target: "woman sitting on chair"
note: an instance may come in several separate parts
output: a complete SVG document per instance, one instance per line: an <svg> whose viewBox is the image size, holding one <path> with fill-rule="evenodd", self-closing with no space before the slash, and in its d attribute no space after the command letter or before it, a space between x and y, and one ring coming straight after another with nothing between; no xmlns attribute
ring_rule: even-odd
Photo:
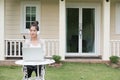
<svg viewBox="0 0 120 80"><path fill-rule="evenodd" d="M31 48L34 47L35 48L35 47L43 47L43 50L45 54L45 45L42 39L41 39L38 38L38 34L39 34L39 27L38 24L39 24L38 21L35 21L31 25L29 29L29 35L30 35L30 39L26 39L24 45L28 47L31 47ZM27 80L32 80L30 79L33 71L35 71L36 74L36 80L37 80L37 76L39 75L37 74L37 66L36 65L30 65L28 66L28 65L25 65L26 68L27 68L27 75L25 76L25 80L27 79ZM41 65L39 66L39 73L41 75ZM27 78L28 78L28 79Z"/></svg>

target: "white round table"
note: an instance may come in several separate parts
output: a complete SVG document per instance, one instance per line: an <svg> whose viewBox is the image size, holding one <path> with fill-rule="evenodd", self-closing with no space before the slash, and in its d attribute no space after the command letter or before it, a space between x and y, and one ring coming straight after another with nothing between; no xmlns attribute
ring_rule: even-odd
<svg viewBox="0 0 120 80"><path fill-rule="evenodd" d="M51 59L46 59L43 61L29 61L19 60L14 63L16 64L25 66L23 65L36 65L37 66L38 80L45 80L44 75L45 77L45 65L54 63L55 61ZM39 65L43 66L41 68L41 77L39 74Z"/></svg>

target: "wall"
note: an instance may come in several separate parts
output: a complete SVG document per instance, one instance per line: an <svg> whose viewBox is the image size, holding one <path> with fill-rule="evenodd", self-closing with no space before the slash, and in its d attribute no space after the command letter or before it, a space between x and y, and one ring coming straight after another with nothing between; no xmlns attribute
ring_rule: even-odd
<svg viewBox="0 0 120 80"><path fill-rule="evenodd" d="M41 32L40 36L43 38L54 39L59 38L59 29L58 31L59 27L59 1L57 0L37 0L36 1L40 1L41 6L40 4L41 9L40 10L41 14L40 15L41 19L40 26L41 24L40 30L41 28ZM21 1L35 1L35 0L5 0L5 39L18 39L23 38L22 35L28 35L26 34L21 34L20 29L21 25L20 27L20 22L21 16L20 18L21 12Z"/></svg>
<svg viewBox="0 0 120 80"><path fill-rule="evenodd" d="M41 14L41 18L42 16L41 21L42 21L41 24L42 28L41 26L41 34L42 36L40 37L47 38L59 38L59 0L42 0L41 3L41 11L42 9Z"/></svg>
<svg viewBox="0 0 120 80"><path fill-rule="evenodd" d="M21 38L20 29L20 1L18 0L5 0L5 40L7 38L8 39Z"/></svg>
<svg viewBox="0 0 120 80"><path fill-rule="evenodd" d="M116 24L115 25L116 17L116 3L120 3L120 1L118 0L111 0L111 25L110 23L111 27L111 40L120 40L120 34L116 34L115 30Z"/></svg>

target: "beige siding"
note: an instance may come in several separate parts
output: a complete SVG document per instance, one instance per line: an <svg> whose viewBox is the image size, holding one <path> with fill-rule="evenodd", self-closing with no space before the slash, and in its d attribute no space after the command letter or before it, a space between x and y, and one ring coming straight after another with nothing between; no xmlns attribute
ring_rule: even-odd
<svg viewBox="0 0 120 80"><path fill-rule="evenodd" d="M20 38L20 0L5 0L5 38L10 38L8 39L14 38L12 39L16 38Z"/></svg>
<svg viewBox="0 0 120 80"><path fill-rule="evenodd" d="M42 0L41 3L41 22L42 20L41 25L41 34L43 38L59 38L59 0Z"/></svg>
<svg viewBox="0 0 120 80"><path fill-rule="evenodd" d="M120 40L120 34L116 34L115 31L115 25L116 27L115 23L116 17L115 19L116 13L116 2L117 4L119 2L120 4L120 0L112 0L111 3L111 25L110 23L111 27L111 39L114 40Z"/></svg>
<svg viewBox="0 0 120 80"><path fill-rule="evenodd" d="M41 6L40 4L41 9L40 10L41 14L40 18L41 16L41 21L40 24L41 22L40 26L41 24L40 30L41 28L41 34L40 34L42 38L58 38L59 36L59 1L57 0L41 0L41 2ZM20 23L21 15L21 1L26 1L24 0L5 0L5 38L8 39L18 39L22 38L22 35L24 34L21 34L20 30L21 26L20 25L21 21ZM27 1L35 1L35 0L26 0ZM40 1L40 0L36 0L37 1Z"/></svg>

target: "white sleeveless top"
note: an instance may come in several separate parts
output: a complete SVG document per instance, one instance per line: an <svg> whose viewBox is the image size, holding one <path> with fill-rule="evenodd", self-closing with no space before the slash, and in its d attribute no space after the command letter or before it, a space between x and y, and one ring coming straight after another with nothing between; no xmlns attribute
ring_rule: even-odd
<svg viewBox="0 0 120 80"><path fill-rule="evenodd" d="M36 45L34 45L32 44L30 39L26 39L24 43L23 47L31 47L33 48L42 47L43 49L44 54L46 50L45 47L45 42L41 39L38 40L38 44Z"/></svg>
<svg viewBox="0 0 120 80"><path fill-rule="evenodd" d="M40 47L41 49L41 45L39 44L34 46L33 44L30 44L30 47L33 48Z"/></svg>

